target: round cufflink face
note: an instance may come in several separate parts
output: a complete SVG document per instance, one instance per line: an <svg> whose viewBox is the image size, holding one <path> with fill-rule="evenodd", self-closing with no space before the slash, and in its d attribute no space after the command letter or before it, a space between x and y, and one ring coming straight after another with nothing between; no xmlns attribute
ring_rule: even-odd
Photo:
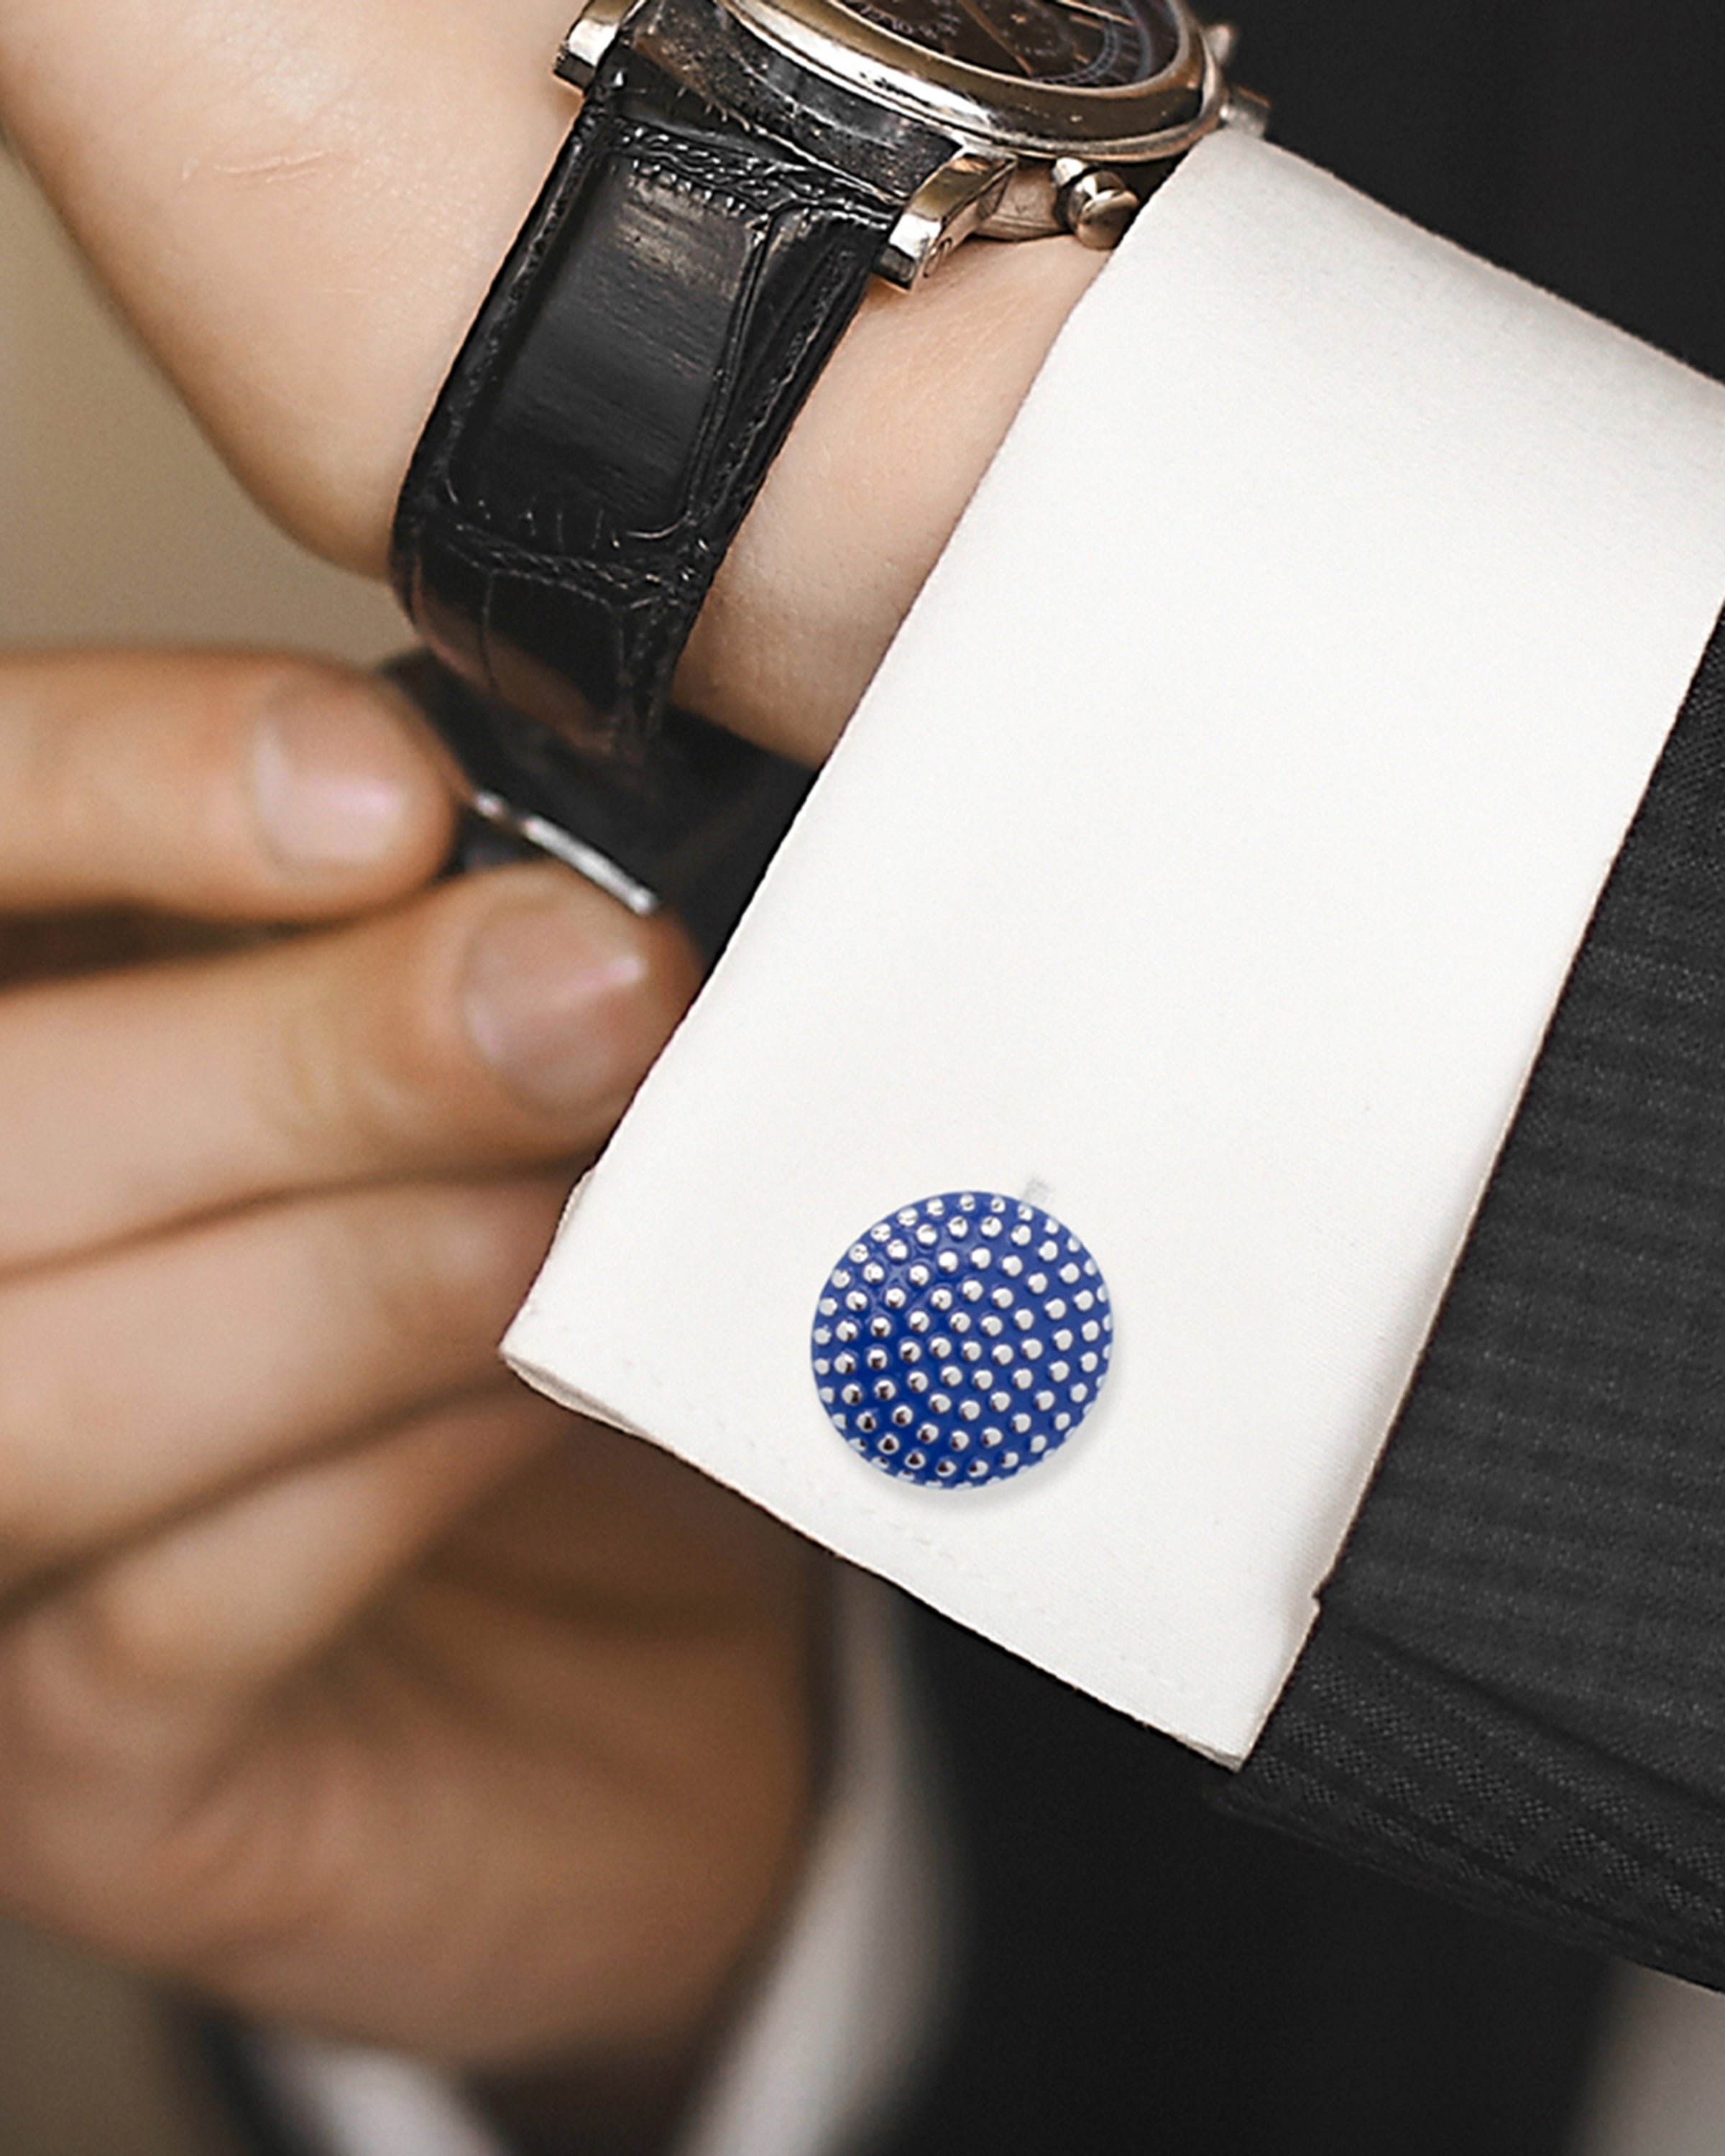
<svg viewBox="0 0 1725 2156"><path fill-rule="evenodd" d="M850 1244L823 1285L812 1328L810 1362L822 1405L840 1436L865 1460L896 1477L937 1487L973 1487L1002 1480L1049 1456L1076 1431L1093 1404L1108 1372L1113 1328L1109 1293L1096 1262L1080 1239L1044 1209L995 1194L971 1191L926 1197L873 1224Z"/></svg>

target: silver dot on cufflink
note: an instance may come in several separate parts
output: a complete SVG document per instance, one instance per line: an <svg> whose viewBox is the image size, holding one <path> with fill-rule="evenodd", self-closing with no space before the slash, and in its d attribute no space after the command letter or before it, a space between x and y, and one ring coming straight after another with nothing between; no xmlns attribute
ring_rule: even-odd
<svg viewBox="0 0 1725 2156"><path fill-rule="evenodd" d="M1039 1206L984 1191L942 1193L896 1209L852 1240L818 1293L810 1353L823 1411L852 1450L882 1472L929 1487L976 1487L1006 1479L1050 1457L1076 1431L1096 1401L1111 1358L1113 1322L1109 1291L1095 1259L1071 1229ZM906 1382L919 1394L918 1422L902 1404L883 1415L851 1383L838 1390L819 1381L853 1359L830 1354L831 1319L841 1306L848 1316L839 1332L867 1337L871 1371L934 1358L947 1391L932 1390L921 1370L906 1369ZM983 1358L974 1371L960 1370L950 1335L970 1330L964 1303L984 1305L976 1322L988 1339L987 1353L966 1342L963 1358ZM1083 1378L1060 1358L1076 1345L1069 1319L1075 1304L1083 1310ZM1009 1250L1030 1248L1046 1270L1027 1272ZM889 1379L870 1386L875 1402L890 1403L896 1389ZM977 1390L1001 1424L974 1428L983 1411ZM953 1282L962 1252L968 1276Z"/></svg>

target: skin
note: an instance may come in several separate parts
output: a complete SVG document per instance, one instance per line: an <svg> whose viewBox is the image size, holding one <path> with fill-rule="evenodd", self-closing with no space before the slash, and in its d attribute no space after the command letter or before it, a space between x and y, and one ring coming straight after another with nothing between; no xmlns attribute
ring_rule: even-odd
<svg viewBox="0 0 1725 2156"><path fill-rule="evenodd" d="M449 813L409 736L392 752L412 806L374 857L285 879L236 803L260 691L244 680L133 660L11 670L0 742L28 783L0 787L0 907L104 909L105 949L138 949L137 905L206 924L310 923L309 931L76 983L50 978L0 1003L1 1111L13 1142L0 1213L0 1896L26 1915L272 2014L488 2068L524 2137L562 2146L598 2088L621 2089L613 2118L651 2135L640 2092L688 2068L793 1877L814 1774L809 1671L819 1589L799 1545L655 1455L558 1416L496 1375L490 1348L548 1235L571 1162L598 1143L691 988L688 955L545 870L424 891ZM257 500L315 550L375 572L403 471L450 359L571 118L548 69L568 0L9 0L0 13L0 119L121 305ZM967 248L915 297L875 290L822 378L720 575L678 678L684 703L810 762L831 747L1101 258L1054 242ZM491 973L537 984L499 1035L455 1022L480 915L532 915ZM82 931L33 927L13 951L20 968L75 963ZM574 995L540 959L561 933L604 947ZM507 1083L475 1050L507 1036L516 1053Z"/></svg>
<svg viewBox="0 0 1725 2156"><path fill-rule="evenodd" d="M640 923L559 870L528 868L429 886L451 823L434 757L385 693L335 670L260 660L115 656L0 662L0 1899L11 1912L267 2016L385 2042L502 2076L529 2059L568 2091L669 2087L698 2050L793 1871L814 1774L810 1692L820 1584L806 1549L758 1514L648 1448L561 1414L499 1368L494 1343L542 1252L573 1169L600 1142L693 989L695 966L675 928ZM537 967L533 998L496 993L498 955Z"/></svg>
<svg viewBox="0 0 1725 2156"><path fill-rule="evenodd" d="M568 0L10 0L0 14L0 116L108 285L256 498L311 547L352 567L381 569L391 511L410 452L459 341L540 183L574 110L548 64L572 10ZM677 691L689 706L812 762L830 747L978 483L1060 326L1103 258L1057 240L965 248L914 296L877 285L813 395L721 572L686 655Z"/></svg>

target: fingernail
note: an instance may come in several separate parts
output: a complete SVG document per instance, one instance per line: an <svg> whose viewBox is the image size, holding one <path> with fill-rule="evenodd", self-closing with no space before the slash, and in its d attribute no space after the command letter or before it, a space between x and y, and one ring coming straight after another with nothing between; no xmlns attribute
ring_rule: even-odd
<svg viewBox="0 0 1725 2156"><path fill-rule="evenodd" d="M466 1023L479 1050L509 1091L536 1111L562 1117L608 1102L640 1075L638 1031L624 1020L628 1000L647 975L647 960L624 920L553 903L505 911L481 928L470 952L464 983Z"/></svg>
<svg viewBox="0 0 1725 2156"><path fill-rule="evenodd" d="M296 870L363 867L384 859L399 843L413 808L408 752L399 730L385 709L357 690L297 684L276 692L254 725L250 777L258 820L270 850L282 865Z"/></svg>

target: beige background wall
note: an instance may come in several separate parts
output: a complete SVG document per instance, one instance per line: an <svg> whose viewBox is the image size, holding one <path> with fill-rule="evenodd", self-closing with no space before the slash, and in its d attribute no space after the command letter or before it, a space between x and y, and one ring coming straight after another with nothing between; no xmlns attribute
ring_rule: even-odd
<svg viewBox="0 0 1725 2156"><path fill-rule="evenodd" d="M391 602L378 589L306 559L254 511L83 278L70 249L27 180L0 151L0 644L85 639L273 643L319 648L362 660L380 657L407 640Z"/></svg>

